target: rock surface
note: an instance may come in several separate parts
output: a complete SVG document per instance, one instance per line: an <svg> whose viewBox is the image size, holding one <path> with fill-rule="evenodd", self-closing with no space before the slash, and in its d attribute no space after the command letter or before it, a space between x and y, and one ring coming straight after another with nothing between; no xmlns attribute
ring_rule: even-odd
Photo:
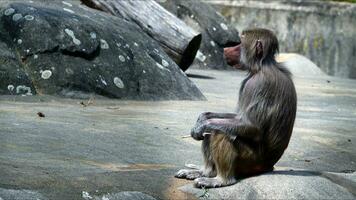
<svg viewBox="0 0 356 200"><path fill-rule="evenodd" d="M341 3L329 1L286 0L280 1L239 1L227 0L223 1L217 0L212 0L208 3L213 3L226 19L240 31L250 27L261 27L268 28L276 32L280 43L280 50L283 52L294 52L305 55L315 63L327 74L342 77L356 78L356 64L355 60L356 52L356 28L355 24L356 18L356 4L348 3Z"/></svg>
<svg viewBox="0 0 356 200"><path fill-rule="evenodd" d="M155 41L141 31L136 25L98 11L93 10L81 5L76 1L31 1L27 2L1 1L0 6L0 94L53 94L68 97L74 97L85 98L93 93L109 97L124 99L144 99L148 100L169 99L185 99L196 100L205 98L197 88L159 46Z"/></svg>
<svg viewBox="0 0 356 200"><path fill-rule="evenodd" d="M180 0L158 1L162 6L184 21L195 30L202 33L202 41L200 49L197 54L195 62L196 63L195 67L215 69L230 69L231 67L226 64L223 53L223 48L229 46L233 46L240 42L239 34L237 30L228 23L223 16L219 13L211 6L204 1L190 0Z"/></svg>
<svg viewBox="0 0 356 200"><path fill-rule="evenodd" d="M326 74L314 63L309 59L304 56L299 54L289 53L280 53L276 58L277 61L283 63L283 65L287 67L293 75L294 76L302 76L306 77L315 76L325 76Z"/></svg>
<svg viewBox="0 0 356 200"><path fill-rule="evenodd" d="M205 199L328 199L332 200L337 199L354 199L356 194L356 173L348 174L347 175L351 180L351 187L347 188L337 184L347 181L343 178L344 174L340 173L330 173L337 181L324 177L318 172L314 172L305 170L289 169L279 170L277 169L273 172L254 177L243 179L233 186L216 189L210 189L203 194L208 198ZM194 194L198 197L203 195L202 191L193 187L192 185L187 185L180 188L182 190Z"/></svg>
<svg viewBox="0 0 356 200"><path fill-rule="evenodd" d="M0 188L35 191L52 200L73 199L83 199L83 190L93 197L102 197L108 194L115 194L124 191L138 191L158 199L197 199L189 193L183 193L180 189L191 187L192 182L174 178L173 174L187 163L201 165L203 161L199 142L187 137L199 114L204 111L221 112L232 112L235 108L238 95L239 85L245 76L244 72L236 71L206 70L188 69L187 73L209 101L124 101L95 99L85 106L77 100L58 98L51 96L0 96ZM235 195L233 199L276 196L282 199L300 199L304 190L307 199L317 199L331 191L330 197L349 197L351 192L355 190L356 150L356 95L355 80L325 76L305 76L306 70L304 74L293 75L298 97L298 107L295 125L289 146L276 167L273 173L242 180L234 186L215 190L207 190L210 197ZM334 173L338 176L326 176L322 172ZM38 117L37 112L42 112L46 117ZM199 196L204 194L205 190L199 190Z"/></svg>

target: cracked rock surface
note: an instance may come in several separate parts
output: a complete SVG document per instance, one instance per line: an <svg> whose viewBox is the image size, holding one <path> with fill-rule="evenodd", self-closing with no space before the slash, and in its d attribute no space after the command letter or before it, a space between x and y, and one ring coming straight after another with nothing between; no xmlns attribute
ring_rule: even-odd
<svg viewBox="0 0 356 200"><path fill-rule="evenodd" d="M179 68L164 52L157 43L139 29L136 25L118 18L88 8L74 1L0 1L0 94L20 94L24 95L43 94L58 95L67 97L84 98L94 93L108 97L124 99L141 99L145 100L170 99L187 99L191 100L204 99L203 95Z"/></svg>

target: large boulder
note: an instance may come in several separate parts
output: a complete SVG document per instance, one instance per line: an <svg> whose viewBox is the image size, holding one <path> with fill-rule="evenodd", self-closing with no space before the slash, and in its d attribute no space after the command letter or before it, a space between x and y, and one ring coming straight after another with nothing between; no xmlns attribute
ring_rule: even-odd
<svg viewBox="0 0 356 200"><path fill-rule="evenodd" d="M227 64L224 58L224 52L222 48L237 45L240 41L239 34L237 30L228 23L223 16L219 13L210 5L205 2L197 0L175 0L163 1L157 0L161 5L181 19L197 31L202 33L202 42L199 50L197 54L195 62L199 68L222 69L232 69Z"/></svg>
<svg viewBox="0 0 356 200"><path fill-rule="evenodd" d="M159 46L159 44L144 33L134 24L98 11L90 9L82 5L77 1L72 2L60 1L32 1L26 2L0 1L0 94L43 94L60 95L68 97L85 97L93 93L109 97L124 99L143 99L147 100L170 99L187 99L191 100L204 99L203 95L197 88Z"/></svg>

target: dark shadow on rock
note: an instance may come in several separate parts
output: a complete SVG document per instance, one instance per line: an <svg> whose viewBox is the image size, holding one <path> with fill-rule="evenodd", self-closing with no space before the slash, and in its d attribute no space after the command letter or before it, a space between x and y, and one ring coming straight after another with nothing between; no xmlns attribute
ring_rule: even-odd
<svg viewBox="0 0 356 200"><path fill-rule="evenodd" d="M204 75L192 74L187 73L186 75L190 78L205 79L215 79L215 77L205 76Z"/></svg>

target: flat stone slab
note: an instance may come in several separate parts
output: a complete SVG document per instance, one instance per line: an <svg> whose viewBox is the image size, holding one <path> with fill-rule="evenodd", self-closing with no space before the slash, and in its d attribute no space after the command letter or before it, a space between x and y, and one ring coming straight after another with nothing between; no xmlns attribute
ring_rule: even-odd
<svg viewBox="0 0 356 200"><path fill-rule="evenodd" d="M209 189L205 191L195 188L191 185L182 186L180 189L193 194L198 197L205 197L208 199L287 199L354 199L356 194L356 173L348 174L346 176L349 178L343 178L346 174L338 173L324 173L313 171L294 169L276 169L275 171L254 177L243 179L233 186L216 189Z"/></svg>
<svg viewBox="0 0 356 200"><path fill-rule="evenodd" d="M157 199L196 199L195 191L200 191L203 195L206 191L194 189L192 194L187 190L192 182L173 178L174 173L186 163L203 164L199 142L187 137L199 114L204 111L221 112L232 112L235 108L240 83L246 72L233 71L196 70L190 69L186 72L207 98L207 101L123 101L104 99L97 96L84 100L62 99L49 96L0 96L0 188L11 190L23 190L34 191L47 199L83 199L83 190L92 197L96 197L128 191L137 191ZM326 76L307 77L297 74L294 78L298 95L298 109L294 131L288 148L282 158L277 164L275 172L242 180L234 186L207 191L210 197L257 198L298 198L319 199L330 193L331 197L349 198L355 190L356 150L356 80L343 79ZM324 176L321 172L336 174L332 178ZM45 117L39 117L38 112L42 113ZM4 194L0 193L1 198L6 199Z"/></svg>

